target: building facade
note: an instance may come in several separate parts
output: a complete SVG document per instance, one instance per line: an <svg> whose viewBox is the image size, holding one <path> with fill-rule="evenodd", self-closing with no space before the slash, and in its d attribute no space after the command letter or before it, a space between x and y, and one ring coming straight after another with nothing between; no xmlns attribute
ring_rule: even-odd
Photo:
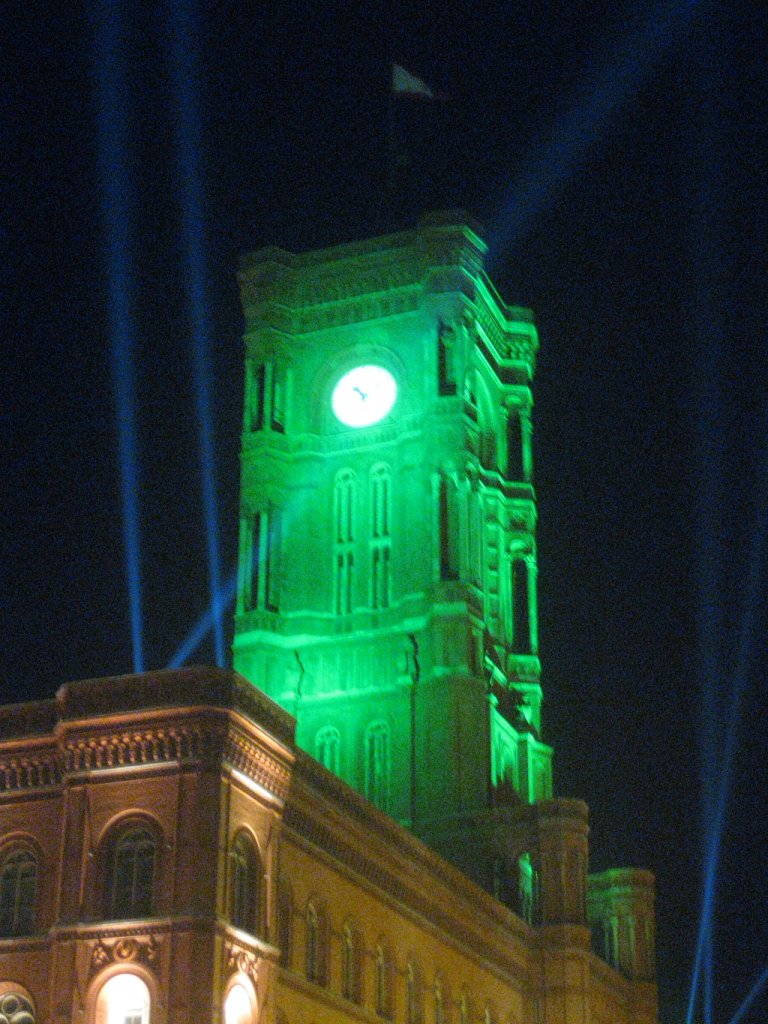
<svg viewBox="0 0 768 1024"><path fill-rule="evenodd" d="M406 1024L651 1024L655 1019L653 877L629 868L589 876L587 807L552 795L552 750L542 739L542 687L538 648L531 391L538 340L530 311L504 305L483 270L484 244L472 225L449 216L431 216L412 231L299 256L270 248L245 259L241 273L246 353L239 572L233 672L185 670L67 684L54 700L0 710L0 1024L38 1022L288 1024L383 1020Z"/></svg>

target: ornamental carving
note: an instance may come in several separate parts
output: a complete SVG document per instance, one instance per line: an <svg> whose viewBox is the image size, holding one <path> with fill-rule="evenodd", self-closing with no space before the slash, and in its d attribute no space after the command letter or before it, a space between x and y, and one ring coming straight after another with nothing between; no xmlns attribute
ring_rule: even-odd
<svg viewBox="0 0 768 1024"><path fill-rule="evenodd" d="M139 962L151 967L156 963L160 952L160 944L154 934L147 936L123 936L110 940L98 939L91 952L91 958L90 971L92 975L113 963L122 963Z"/></svg>
<svg viewBox="0 0 768 1024"><path fill-rule="evenodd" d="M287 798L290 776L287 767L251 740L245 734L238 732L231 732L227 739L223 757L232 767L243 774L281 799Z"/></svg>
<svg viewBox="0 0 768 1024"><path fill-rule="evenodd" d="M249 950L232 942L226 943L227 967L230 972L238 972L250 978L255 988L257 988L259 959L256 954Z"/></svg>

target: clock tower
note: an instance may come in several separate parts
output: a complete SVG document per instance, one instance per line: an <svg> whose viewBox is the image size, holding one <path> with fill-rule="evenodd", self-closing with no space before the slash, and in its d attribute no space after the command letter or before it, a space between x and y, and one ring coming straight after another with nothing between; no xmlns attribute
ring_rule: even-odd
<svg viewBox="0 0 768 1024"><path fill-rule="evenodd" d="M269 248L245 258L240 277L245 323L246 373L242 463L240 548L234 667L297 718L297 743L387 813L402 822L492 888L503 884L491 877L510 852L498 839L498 817L531 823L533 806L552 797L551 750L541 739L541 693L537 630L535 503L531 446L532 381L538 342L531 312L503 304L483 269L484 243L466 217L427 215L414 230L300 255ZM531 842L522 839L513 850L515 862ZM474 839L465 841L470 820Z"/></svg>

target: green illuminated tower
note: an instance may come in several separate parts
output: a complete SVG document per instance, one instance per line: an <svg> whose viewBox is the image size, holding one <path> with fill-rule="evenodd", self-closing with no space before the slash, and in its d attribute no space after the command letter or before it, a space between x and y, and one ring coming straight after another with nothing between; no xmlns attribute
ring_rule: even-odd
<svg viewBox="0 0 768 1024"><path fill-rule="evenodd" d="M531 447L532 384L538 340L530 311L504 305L483 270L484 244L472 226L447 214L424 217L416 230L300 255L270 248L251 255L242 263L241 288L245 317L246 373L242 467L240 560L234 659L235 668L296 716L298 744L386 811L491 885L490 873L532 843L501 841L498 822L532 821L532 806L551 797L551 749L540 740L541 689L537 637L535 505ZM469 820L483 856L465 840Z"/></svg>

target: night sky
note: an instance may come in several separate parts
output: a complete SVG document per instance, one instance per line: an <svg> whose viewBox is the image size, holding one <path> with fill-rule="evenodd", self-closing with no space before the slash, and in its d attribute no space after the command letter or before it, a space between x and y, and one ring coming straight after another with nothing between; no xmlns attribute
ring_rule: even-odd
<svg viewBox="0 0 768 1024"><path fill-rule="evenodd" d="M534 308L542 342L534 393L545 737L555 748L555 790L591 806L592 867L642 865L656 872L662 1021L684 1020L699 919L702 864L701 765L717 766L725 742L747 594L747 566L767 513L760 485L767 433L766 260L766 94L768 6L761 4L536 3L411 5L399 13L391 4L296 4L267 2L201 5L188 95L197 97L204 214L218 500L224 570L235 566L242 375L242 325L235 274L241 254L268 244L298 250L348 241L404 224L420 201L432 202L435 179L485 226L494 281L507 301ZM0 695L5 702L49 696L66 680L131 671L131 658L97 144L94 8L64 4L19 6L10 32L3 99L2 337L2 542L3 642L0 648ZM209 603L190 337L183 286L177 127L168 33L179 7L128 5L125 68L133 256L145 660L148 668L165 665ZM768 960L765 591L756 600L717 890L714 1019L728 1021ZM388 81L395 60L450 98L408 122L409 198L386 196ZM713 606L721 611L718 630L701 629ZM764 1019L766 994L744 1020ZM196 651L194 662L213 661L211 644Z"/></svg>

